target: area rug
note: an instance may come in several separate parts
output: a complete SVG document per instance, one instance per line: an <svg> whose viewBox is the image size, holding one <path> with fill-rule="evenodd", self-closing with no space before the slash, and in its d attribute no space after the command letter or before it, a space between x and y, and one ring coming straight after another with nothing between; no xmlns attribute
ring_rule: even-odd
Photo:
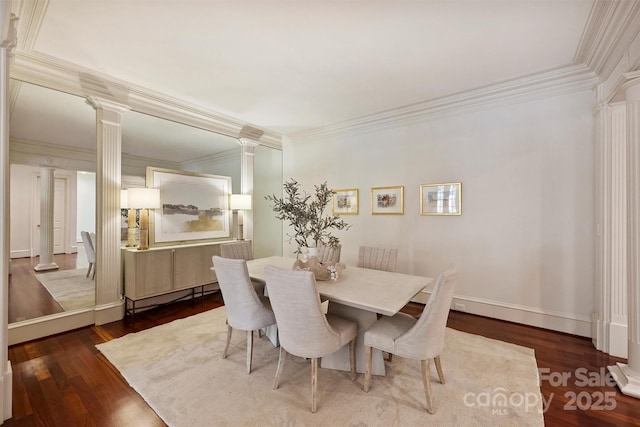
<svg viewBox="0 0 640 427"><path fill-rule="evenodd" d="M95 281L86 277L86 269L74 269L43 273L39 273L35 275L38 280L47 290L65 311L75 310L81 308L91 307L95 305Z"/></svg>
<svg viewBox="0 0 640 427"><path fill-rule="evenodd" d="M253 369L249 375L245 372L246 338L243 332L234 332L228 358L221 359L226 337L225 309L222 307L123 337L95 346L168 425L174 427L273 425L302 426L365 426L369 425L394 426L438 425L443 426L544 426L537 368L533 350L447 328L445 349L441 357L446 383L441 385L432 364L432 391L437 412L432 416L425 411L425 396L420 374L420 362L395 357L387 365L387 376L373 376L371 390L366 394L362 389L364 375L359 374L356 381L351 381L347 372L318 369L318 411L310 413L311 374L309 361L289 355L277 391L272 388L279 352L264 338L254 340Z"/></svg>

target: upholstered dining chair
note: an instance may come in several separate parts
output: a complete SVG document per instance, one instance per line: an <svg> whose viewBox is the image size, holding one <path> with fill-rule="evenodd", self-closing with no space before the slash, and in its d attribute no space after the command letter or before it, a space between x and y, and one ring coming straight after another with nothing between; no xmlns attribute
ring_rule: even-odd
<svg viewBox="0 0 640 427"><path fill-rule="evenodd" d="M382 248L367 246L360 246L357 267L394 272L397 270L397 248Z"/></svg>
<svg viewBox="0 0 640 427"><path fill-rule="evenodd" d="M252 260L254 259L251 241L238 241L240 242L226 243L220 245L221 255L224 258Z"/></svg>
<svg viewBox="0 0 640 427"><path fill-rule="evenodd" d="M364 391L369 392L371 377L372 347L397 356L421 361L422 377L425 392L427 411L431 414L435 413L431 393L430 360L434 359L438 375L441 383L445 383L440 357L444 347L444 338L447 320L457 279L457 272L453 270L448 270L439 275L431 295L418 319L403 313L398 313L394 316L381 318L364 333L364 344L366 365L365 372Z"/></svg>
<svg viewBox="0 0 640 427"><path fill-rule="evenodd" d="M272 389L277 389L284 366L287 353L300 357L311 359L311 412L316 412L318 358L328 355L349 344L350 354L351 380L355 380L356 372L355 349L355 339L357 332L357 323L337 316L323 313L319 294L313 273L309 271L279 269L273 266L266 266L264 272L272 306L279 329L280 347L279 359Z"/></svg>
<svg viewBox="0 0 640 427"><path fill-rule="evenodd" d="M95 239L92 239L89 232L85 231L81 231L81 235L87 259L89 264L86 276L87 277L95 278L95 247L94 245Z"/></svg>
<svg viewBox="0 0 640 427"><path fill-rule="evenodd" d="M232 259L236 259L253 260L254 258L251 241L241 241L237 242L220 244L221 257ZM259 281L251 281L258 295L263 295L265 286L263 282Z"/></svg>
<svg viewBox="0 0 640 427"><path fill-rule="evenodd" d="M246 330L247 346L246 373L251 374L253 342L253 332L274 324L276 320L267 297L258 295L252 285L247 268L246 261L242 259L231 259L213 256L212 260L227 313L227 341L221 358L227 357L229 347L233 329Z"/></svg>
<svg viewBox="0 0 640 427"><path fill-rule="evenodd" d="M319 244L318 247L318 258L320 262L339 262L341 253L341 245L339 244L334 247Z"/></svg>

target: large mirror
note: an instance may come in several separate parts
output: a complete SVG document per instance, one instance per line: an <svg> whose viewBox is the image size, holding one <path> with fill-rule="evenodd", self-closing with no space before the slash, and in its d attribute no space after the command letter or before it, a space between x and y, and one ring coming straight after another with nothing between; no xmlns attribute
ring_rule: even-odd
<svg viewBox="0 0 640 427"><path fill-rule="evenodd" d="M11 185L10 216L11 223L9 305L9 324L95 305L95 284L88 269L90 260L82 242L81 231L95 232L95 111L82 98L31 84L12 80L10 97L12 106L10 120ZM132 111L123 114L122 129L122 187L144 186L146 166L230 176L234 193L240 192L241 148L235 138ZM256 147L255 161L256 203L253 215L256 230L268 229L268 232L256 231L254 238L258 256L263 253L272 255L281 253L282 244L281 227L263 201L263 195L281 191L282 175L281 151L266 147ZM39 253L39 176L44 165L54 168L55 181L54 202L54 261L60 268L50 271L35 272Z"/></svg>

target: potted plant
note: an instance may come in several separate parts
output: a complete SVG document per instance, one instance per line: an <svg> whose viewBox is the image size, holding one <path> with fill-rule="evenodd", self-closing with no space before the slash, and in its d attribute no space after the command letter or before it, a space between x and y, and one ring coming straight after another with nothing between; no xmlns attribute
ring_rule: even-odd
<svg viewBox="0 0 640 427"><path fill-rule="evenodd" d="M315 191L313 196L300 189L300 184L295 180L291 178L283 184L284 194L281 198L274 195L269 195L264 198L271 202L271 206L276 214L276 218L287 221L293 228L293 234L288 236L295 241L298 247L295 253L300 254L302 248L317 248L320 244L334 247L339 244L339 239L331 233L335 230L346 230L351 227L337 215L331 215L325 211L332 197L333 191L329 189L326 182L315 186Z"/></svg>

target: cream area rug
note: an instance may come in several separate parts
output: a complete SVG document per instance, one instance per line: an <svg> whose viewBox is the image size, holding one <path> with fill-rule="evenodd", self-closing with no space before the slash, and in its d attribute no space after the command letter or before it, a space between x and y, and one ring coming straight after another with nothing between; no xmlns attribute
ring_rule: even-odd
<svg viewBox="0 0 640 427"><path fill-rule="evenodd" d="M420 362L396 357L387 366L387 376L373 376L371 390L366 394L362 389L364 376L360 373L355 381L351 381L347 372L318 369L318 411L310 413L311 374L309 361L289 355L277 390L272 389L279 351L265 338L255 338L252 374L245 374L246 336L242 331L234 331L228 358L221 359L226 337L225 308L221 307L203 313L119 338L96 346L130 384L168 425L175 427L273 425L302 426L347 426L351 425L412 426L422 425L455 426L543 426L542 406L536 363L532 349L522 347L447 328L445 349L441 357L446 383L440 385L432 362L432 391L437 412L432 416L424 410L424 391L420 375Z"/></svg>
<svg viewBox="0 0 640 427"><path fill-rule="evenodd" d="M35 275L38 280L47 290L65 311L69 311L81 308L91 307L95 305L95 281L86 277L87 269L76 269L74 270L66 270L44 273L39 273Z"/></svg>

